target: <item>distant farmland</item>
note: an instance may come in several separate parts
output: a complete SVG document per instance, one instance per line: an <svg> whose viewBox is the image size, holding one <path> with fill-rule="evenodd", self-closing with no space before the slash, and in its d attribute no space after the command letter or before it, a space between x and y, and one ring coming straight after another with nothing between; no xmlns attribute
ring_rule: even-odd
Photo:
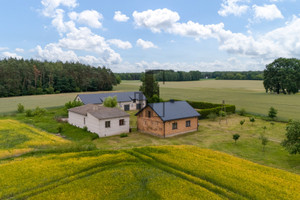
<svg viewBox="0 0 300 200"><path fill-rule="evenodd" d="M278 109L278 117L282 119L296 119L300 120L300 94L292 95L288 95L266 94L263 85L262 81L248 81L244 80L240 81L236 80L203 80L201 81L177 82L166 82L164 86L161 82L160 84L161 88L161 97L165 99L175 98L176 99L184 99L204 101L217 103L221 103L223 99L229 104L235 104L238 110L244 108L248 112L265 115L267 114L269 108L272 106ZM12 112L15 111L18 103L23 103L26 108L35 108L36 106L45 107L50 107L61 106L66 102L74 99L77 93L70 93L68 94L47 95L37 96L30 96L6 98L0 98L0 113ZM122 81L122 83L116 87L114 87L114 90L123 91L131 91L138 90L141 83L140 81Z"/></svg>

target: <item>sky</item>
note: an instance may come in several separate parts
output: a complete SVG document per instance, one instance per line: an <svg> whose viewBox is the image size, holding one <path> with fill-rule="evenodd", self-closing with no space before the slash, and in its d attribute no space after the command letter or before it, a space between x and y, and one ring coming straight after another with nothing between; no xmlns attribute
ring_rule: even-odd
<svg viewBox="0 0 300 200"><path fill-rule="evenodd" d="M263 70L266 64L270 63L279 57L294 58L300 58L300 1L291 0L150 0L28 0L0 0L0 59L12 57L17 58L70 62L78 62L95 66L106 66L114 72L141 72L147 69L170 69L184 71L196 70L203 71L234 71Z"/></svg>

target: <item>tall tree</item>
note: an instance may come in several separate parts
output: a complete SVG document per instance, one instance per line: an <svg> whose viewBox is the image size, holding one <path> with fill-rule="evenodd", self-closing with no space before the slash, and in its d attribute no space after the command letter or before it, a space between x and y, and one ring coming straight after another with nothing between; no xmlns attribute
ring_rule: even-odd
<svg viewBox="0 0 300 200"><path fill-rule="evenodd" d="M266 92L275 92L278 94L282 92L284 94L289 94L293 93L294 94L298 92L300 88L300 60L293 58L289 59L285 58L278 58L273 62L267 65L265 70L264 71L264 82L263 82Z"/></svg>
<svg viewBox="0 0 300 200"><path fill-rule="evenodd" d="M159 98L159 85L155 78L153 73L149 72L151 73L145 73L143 77L142 78L142 85L141 85L139 90L142 91L147 98L150 99L155 95L157 95Z"/></svg>

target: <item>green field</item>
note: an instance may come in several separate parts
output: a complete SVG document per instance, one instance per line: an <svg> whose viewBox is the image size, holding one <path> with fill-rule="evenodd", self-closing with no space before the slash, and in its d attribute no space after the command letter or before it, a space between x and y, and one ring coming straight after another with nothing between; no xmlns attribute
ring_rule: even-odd
<svg viewBox="0 0 300 200"><path fill-rule="evenodd" d="M203 80L201 81L177 82L165 82L165 86L160 82L160 91L162 99L168 99L173 98L177 99L201 101L216 103L222 103L222 100L225 100L227 104L235 104L238 110L242 108L249 112L262 115L267 115L269 108L272 106L278 109L278 117L285 120L292 119L296 119L300 120L300 95L267 94L265 92L262 81L232 80ZM140 83L139 81L122 81L121 85L114 88L117 90L138 90Z"/></svg>
<svg viewBox="0 0 300 200"><path fill-rule="evenodd" d="M180 82L166 82L164 86L161 82L160 85L161 97L165 99L175 98L176 99L184 99L200 101L204 101L216 103L221 103L223 99L228 104L232 104L236 105L238 110L242 108L249 112L262 115L266 115L270 107L272 106L278 109L278 115L279 119L287 120L290 119L296 119L300 120L300 95L266 94L263 86L262 81L216 80L201 80L203 81ZM44 107L51 107L62 106L66 102L74 99L77 93L71 93L67 94L46 95L34 96L15 97L5 98L0 98L0 113L15 112L18 102L24 104L25 108L31 109L37 106ZM141 82L139 81L122 81L122 83L114 88L115 91L137 91Z"/></svg>
<svg viewBox="0 0 300 200"><path fill-rule="evenodd" d="M44 131L39 130L26 124L19 122L15 120L0 120L0 159L13 156L17 156L26 153L40 149L52 148L53 146L62 145L70 143L70 141L61 138L54 135L55 134L50 134Z"/></svg>
<svg viewBox="0 0 300 200"><path fill-rule="evenodd" d="M147 147L128 150L122 150L110 152L106 151L95 151L74 153L52 154L18 158L11 160L0 162L0 199L120 199L264 199L300 199L300 176L284 171L263 166L222 153L191 146L165 146L163 147Z"/></svg>

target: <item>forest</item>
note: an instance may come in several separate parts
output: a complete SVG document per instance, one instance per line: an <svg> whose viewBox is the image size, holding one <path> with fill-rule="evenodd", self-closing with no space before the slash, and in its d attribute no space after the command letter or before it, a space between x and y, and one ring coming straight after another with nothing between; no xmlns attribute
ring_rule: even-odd
<svg viewBox="0 0 300 200"><path fill-rule="evenodd" d="M163 79L166 81L192 81L202 79L208 79L227 80L263 80L263 72L261 71L256 71L234 72L229 72L225 71L215 72L209 72L191 71L187 72L181 71L166 70L163 72L161 71L157 73L155 73L155 77L157 81L163 81ZM118 73L118 74L122 80L141 80L143 73Z"/></svg>
<svg viewBox="0 0 300 200"><path fill-rule="evenodd" d="M63 93L71 92L92 91L98 91L103 90L105 91L112 90L114 85L120 84L120 79L116 77L112 71L104 67L98 67L98 68L78 63L69 63L40 61L31 59L30 60L16 59L11 58L0 60L0 97L18 96L27 95Z"/></svg>

